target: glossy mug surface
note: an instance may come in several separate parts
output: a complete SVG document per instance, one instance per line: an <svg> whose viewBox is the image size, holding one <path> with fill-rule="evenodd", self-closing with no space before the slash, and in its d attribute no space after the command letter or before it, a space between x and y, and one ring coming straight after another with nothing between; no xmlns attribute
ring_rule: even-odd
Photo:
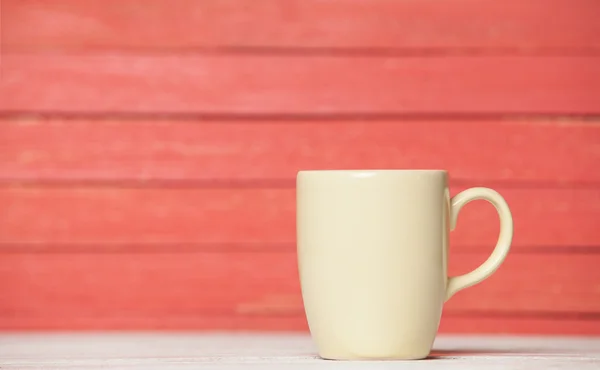
<svg viewBox="0 0 600 370"><path fill-rule="evenodd" d="M335 170L331 171L300 171L297 177L297 237L299 272L306 315L312 337L322 358L343 360L404 359L423 359L430 353L439 325L443 304L454 294L487 278L501 265L509 250L513 232L512 216L505 200L496 191L486 188L470 188L450 198L447 172L438 170ZM459 211L467 202L482 198L493 204L499 213L501 226L498 242L490 257L477 269L463 276L447 277L449 231L454 228Z"/></svg>

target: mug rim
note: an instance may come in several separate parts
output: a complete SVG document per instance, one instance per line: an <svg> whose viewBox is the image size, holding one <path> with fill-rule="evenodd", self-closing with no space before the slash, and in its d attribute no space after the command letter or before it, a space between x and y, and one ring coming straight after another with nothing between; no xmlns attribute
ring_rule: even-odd
<svg viewBox="0 0 600 370"><path fill-rule="evenodd" d="M342 174L363 173L367 172L374 173L438 173L448 173L448 170L436 169L316 169L314 170L299 170L297 174L306 173L337 173Z"/></svg>

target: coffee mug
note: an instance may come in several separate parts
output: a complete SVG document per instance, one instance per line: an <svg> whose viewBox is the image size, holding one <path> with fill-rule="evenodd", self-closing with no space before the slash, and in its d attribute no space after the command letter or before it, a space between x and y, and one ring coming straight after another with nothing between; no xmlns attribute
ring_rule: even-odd
<svg viewBox="0 0 600 370"><path fill-rule="evenodd" d="M481 282L495 272L508 254L513 234L513 221L508 205L499 193L489 188L470 188L451 198L449 194L447 172L440 170L333 170L329 171L299 171L297 178L297 242L299 271L305 312L313 340L321 358L343 360L423 359L429 355L438 329L444 302L460 290ZM486 200L496 207L500 220L500 230L498 242L490 257L476 269L464 275L447 277L448 243L449 231L454 228L460 210L466 203L478 199Z"/></svg>

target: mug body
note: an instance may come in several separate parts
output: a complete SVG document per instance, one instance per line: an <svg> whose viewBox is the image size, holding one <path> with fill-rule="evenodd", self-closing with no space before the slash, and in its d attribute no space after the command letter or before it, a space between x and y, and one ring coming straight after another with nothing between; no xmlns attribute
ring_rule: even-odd
<svg viewBox="0 0 600 370"><path fill-rule="evenodd" d="M440 321L447 281L447 256L449 225L449 195L446 172L434 170L336 170L332 171L300 171L297 177L297 241L299 269L303 300L310 331L321 357L328 359L350 360L373 359L419 359L427 357L431 350Z"/></svg>

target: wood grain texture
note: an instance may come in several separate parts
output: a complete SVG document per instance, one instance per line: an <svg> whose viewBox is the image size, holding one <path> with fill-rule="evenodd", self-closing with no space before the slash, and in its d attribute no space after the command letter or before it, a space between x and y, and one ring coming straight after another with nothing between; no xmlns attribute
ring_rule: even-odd
<svg viewBox="0 0 600 370"><path fill-rule="evenodd" d="M217 183L264 184L275 183L292 187L297 171L302 169L363 168L441 168L449 171L453 183L490 184L495 185L499 182L529 186L536 184L543 186L592 185L600 182L600 123L595 121L568 120L524 121L397 120L317 121L304 120L280 121L124 120L72 120L24 118L0 121L0 182L91 183L144 185L150 183L211 185Z"/></svg>
<svg viewBox="0 0 600 370"><path fill-rule="evenodd" d="M529 316L507 315L473 316L469 315L461 316L453 316L449 314L443 314L438 333L452 333L469 334L478 333L501 334L513 334L562 335L576 335L597 336L600 331L600 320L594 319L577 318L577 316L570 318L545 317L542 315L533 315Z"/></svg>
<svg viewBox="0 0 600 370"><path fill-rule="evenodd" d="M5 247L13 249L13 245L37 249L49 244L60 244L74 247L95 248L95 244L112 246L112 251L123 243L158 246L162 243L217 245L245 244L254 248L278 248L295 243L295 189L239 188L101 188L91 187L41 188L28 186L0 188L0 241ZM600 232L597 221L600 217L600 191L596 189L517 189L496 187L510 205L515 221L514 248L571 247L594 248L600 246ZM498 233L498 221L494 208L486 202L474 202L460 212L457 230L452 233L452 245L470 248L487 248L495 244ZM453 195L464 188L454 188L450 189Z"/></svg>
<svg viewBox="0 0 600 370"><path fill-rule="evenodd" d="M14 331L37 331L41 330L58 331L98 331L111 330L148 331L152 330L163 331L175 330L183 332L190 331L226 331L237 332L242 331L265 332L308 332L305 316L209 315L183 316L173 315L158 317L134 317L114 315L101 317L30 317L0 316L0 329ZM485 334L583 335L596 336L600 331L600 320L563 317L545 317L541 315L521 316L496 314L488 315L455 315L443 313L438 333Z"/></svg>
<svg viewBox="0 0 600 370"><path fill-rule="evenodd" d="M419 57L408 58L390 57L375 57L239 55L16 55L8 54L3 57L0 84L0 111L51 112L88 114L113 113L166 113L246 115L259 114L289 115L416 114L600 114L600 57L470 57L460 56L441 58Z"/></svg>
<svg viewBox="0 0 600 370"><path fill-rule="evenodd" d="M279 253L242 252L226 253L209 252L205 253L105 254L88 253L72 254L2 254L0 261L0 317L5 326L11 320L83 320L90 322L116 318L138 320L145 318L177 318L195 320L203 316L252 316L271 317L304 315L299 285L295 252ZM581 315L593 318L600 309L600 270L595 267L600 261L600 255L516 253L510 256L496 273L483 283L459 293L445 305L445 314L476 317L480 315L550 315L559 319ZM450 263L450 274L463 273L475 268L488 257L488 252L464 253L452 251ZM531 266L545 266L531 275Z"/></svg>
<svg viewBox="0 0 600 370"><path fill-rule="evenodd" d="M442 365L445 370L510 369L537 369L572 370L576 364L578 370L597 370L600 359L600 339L587 337L552 337L538 336L441 335L436 337L429 358L419 361L326 361L317 356L315 344L308 333L117 333L4 333L0 334L0 341L3 350L0 354L0 362L5 370L20 370L34 367L40 370L55 370L60 367L72 370L87 370L116 367L132 370L173 370L208 369L246 370L250 369L275 370L290 368L352 370L369 367L381 370L409 370L417 367L421 370L438 370Z"/></svg>
<svg viewBox="0 0 600 370"><path fill-rule="evenodd" d="M600 49L600 26L596 19L600 6L596 0L511 0L500 3L493 0L454 0L445 2L410 0L377 0L366 2L350 0L321 1L317 0L255 0L251 2L240 0L211 0L207 1L179 0L168 2L157 0L3 0L3 27L2 42L8 50L71 49L83 50L106 49L271 48L318 48L333 49L354 48L377 49L480 49L496 51L538 52L543 51L577 52Z"/></svg>
<svg viewBox="0 0 600 370"><path fill-rule="evenodd" d="M116 367L132 370L188 370L192 369L231 370L299 368L322 370L333 368L340 370L352 370L371 367L380 370L436 370L442 367L446 370L508 369L537 369L572 370L575 364L577 370L597 370L600 359L600 339L581 336L577 337L560 336L556 337L537 336L441 335L436 337L429 357L421 361L327 361L317 356L315 342L308 333L148 333L56 333L40 332L36 333L0 333L0 341L3 350L0 354L0 362L5 370L20 370L34 367L39 370L55 370L60 367L72 370L87 370Z"/></svg>

